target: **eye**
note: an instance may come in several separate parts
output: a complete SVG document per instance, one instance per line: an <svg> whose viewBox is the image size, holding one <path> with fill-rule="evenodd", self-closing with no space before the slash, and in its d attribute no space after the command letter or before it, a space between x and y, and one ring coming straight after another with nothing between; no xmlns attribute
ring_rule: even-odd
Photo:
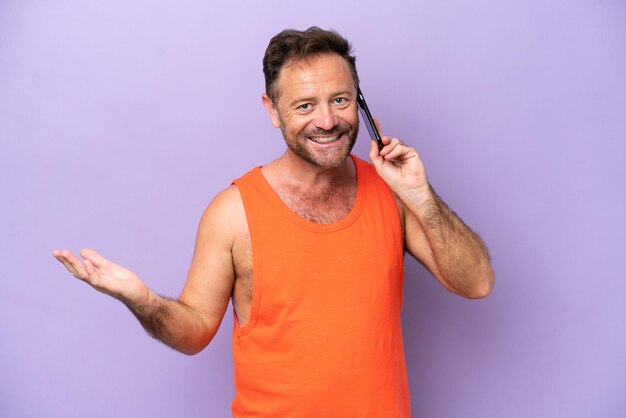
<svg viewBox="0 0 626 418"><path fill-rule="evenodd" d="M304 103L298 106L298 110L305 111L311 110L311 103Z"/></svg>
<svg viewBox="0 0 626 418"><path fill-rule="evenodd" d="M344 97L338 97L333 100L334 104L341 106L347 105L348 103L348 99Z"/></svg>

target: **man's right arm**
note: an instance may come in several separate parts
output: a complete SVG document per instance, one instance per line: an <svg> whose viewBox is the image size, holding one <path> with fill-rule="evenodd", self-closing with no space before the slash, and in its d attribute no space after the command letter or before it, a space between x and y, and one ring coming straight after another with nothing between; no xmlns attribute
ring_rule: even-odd
<svg viewBox="0 0 626 418"><path fill-rule="evenodd" d="M235 278L232 256L232 247L241 224L242 208L240 197L234 186L217 195L204 213L199 225L194 255L184 288L178 300L160 296L153 292L132 272L108 260L93 250L83 249L80 254L84 261L79 259L68 250L55 250L53 254L74 276L84 281L99 291L118 299L129 308L149 334L173 348L186 354L197 354L211 341L218 329L229 302Z"/></svg>

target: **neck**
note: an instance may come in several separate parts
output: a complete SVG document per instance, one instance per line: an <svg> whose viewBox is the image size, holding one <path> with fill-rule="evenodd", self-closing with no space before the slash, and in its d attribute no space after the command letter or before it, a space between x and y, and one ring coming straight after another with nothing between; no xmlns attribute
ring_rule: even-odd
<svg viewBox="0 0 626 418"><path fill-rule="evenodd" d="M289 156L287 152L282 157L263 167L262 172L270 186L288 208L302 218L320 224L327 224L336 222L348 216L353 207L357 195L356 174L356 168L352 159L348 157L338 168L322 169L304 161L296 156Z"/></svg>

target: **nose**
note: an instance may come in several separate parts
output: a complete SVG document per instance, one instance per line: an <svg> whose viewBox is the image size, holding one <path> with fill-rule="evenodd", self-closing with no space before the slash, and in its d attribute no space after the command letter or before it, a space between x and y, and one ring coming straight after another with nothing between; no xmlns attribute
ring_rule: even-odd
<svg viewBox="0 0 626 418"><path fill-rule="evenodd" d="M338 122L332 106L326 104L324 105L318 106L317 113L314 122L315 126L320 129L326 130L330 130L336 126Z"/></svg>

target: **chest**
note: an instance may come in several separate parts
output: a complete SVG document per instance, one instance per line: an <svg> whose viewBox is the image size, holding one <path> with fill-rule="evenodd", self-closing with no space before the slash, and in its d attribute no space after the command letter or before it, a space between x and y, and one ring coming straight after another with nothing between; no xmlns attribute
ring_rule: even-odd
<svg viewBox="0 0 626 418"><path fill-rule="evenodd" d="M302 187L287 185L276 187L276 192L285 205L292 211L302 218L320 224L327 224L336 222L346 217L353 208L356 196L356 185L344 185L329 187L318 189L303 189Z"/></svg>

